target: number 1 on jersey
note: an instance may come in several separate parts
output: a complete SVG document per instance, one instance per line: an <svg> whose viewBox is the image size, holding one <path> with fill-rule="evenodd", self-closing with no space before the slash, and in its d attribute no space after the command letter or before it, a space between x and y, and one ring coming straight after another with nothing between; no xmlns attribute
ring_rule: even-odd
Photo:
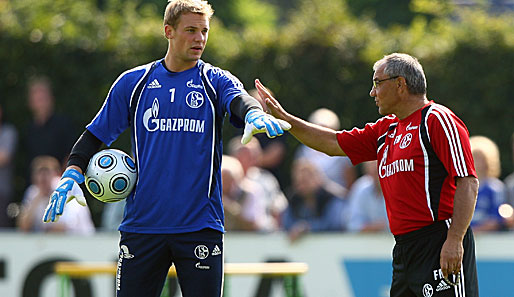
<svg viewBox="0 0 514 297"><path fill-rule="evenodd" d="M175 92L175 88L171 88L173 89L169 89L170 94L171 92L170 98L170 102L174 103L172 102L174 102Z"/></svg>

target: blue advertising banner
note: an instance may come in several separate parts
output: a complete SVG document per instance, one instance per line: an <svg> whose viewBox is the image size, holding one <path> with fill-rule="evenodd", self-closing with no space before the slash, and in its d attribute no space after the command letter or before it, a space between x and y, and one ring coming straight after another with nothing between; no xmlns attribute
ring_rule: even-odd
<svg viewBox="0 0 514 297"><path fill-rule="evenodd" d="M349 279L355 297L385 297L389 296L389 289L392 277L392 265L390 260L351 259L342 260L342 265L346 272ZM480 296L503 296L505 297L514 296L513 283L514 285L514 261L496 260L488 260L480 261L480 259L477 263Z"/></svg>

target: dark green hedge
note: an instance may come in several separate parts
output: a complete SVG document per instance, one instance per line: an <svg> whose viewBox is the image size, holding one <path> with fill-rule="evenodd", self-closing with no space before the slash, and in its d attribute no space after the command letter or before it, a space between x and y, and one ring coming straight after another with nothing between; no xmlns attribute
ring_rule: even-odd
<svg viewBox="0 0 514 297"><path fill-rule="evenodd" d="M365 7L353 6L349 9L342 0L297 0L290 11L262 1L231 0L233 9L227 10L223 1L214 1L215 7L222 19L213 18L209 44L203 59L230 71L240 78L250 90L253 86L253 80L258 77L273 90L286 108L305 119L313 109L324 106L333 109L340 115L344 129L362 125L379 117L370 95L373 62L389 52L407 52L420 58L427 75L429 97L452 108L466 123L472 135L481 134L492 138L500 146L504 176L513 170L510 143L514 125L512 94L514 90L514 14L492 16L478 10L457 9L441 1L413 0L409 5L410 14L400 14L398 22L379 18L379 24L388 23L384 28L376 24L376 16ZM94 1L46 0L0 1L0 91L8 119L21 130L30 118L26 105L26 82L32 75L45 74L53 80L58 111L71 115L78 127L83 127L98 110L111 84L123 70L163 56L166 50L166 42L162 35L162 5L155 1L144 2L113 0ZM230 136L234 132L228 127L226 134ZM291 139L291 151L297 143ZM121 148L128 145L128 141L122 141ZM21 173L17 185L23 184Z"/></svg>

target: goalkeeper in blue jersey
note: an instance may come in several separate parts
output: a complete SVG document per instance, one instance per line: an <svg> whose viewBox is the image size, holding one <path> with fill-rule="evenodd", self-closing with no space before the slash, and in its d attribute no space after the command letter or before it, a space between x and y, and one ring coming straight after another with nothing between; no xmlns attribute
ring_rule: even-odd
<svg viewBox="0 0 514 297"><path fill-rule="evenodd" d="M65 203L74 198L82 202L83 197L71 197L69 191L84 181L83 174L92 155L98 151L103 143L110 145L126 128L131 128L134 152L139 178L135 188L127 198L123 221L119 228L121 234L116 286L116 297L160 296L169 266L175 264L183 297L221 297L223 278L223 248L224 218L221 194L222 123L226 113L233 125L246 128L242 142L247 143L255 133L266 132L269 137L281 136L290 125L264 113L258 101L248 95L240 81L228 72L200 60L208 39L210 18L214 12L207 1L191 0L176 0L168 3L164 17L164 34L168 41L168 49L165 58L129 70L121 74L113 84L102 107L73 147L67 168L56 191L52 195L43 219L46 223L56 221L63 212Z"/></svg>

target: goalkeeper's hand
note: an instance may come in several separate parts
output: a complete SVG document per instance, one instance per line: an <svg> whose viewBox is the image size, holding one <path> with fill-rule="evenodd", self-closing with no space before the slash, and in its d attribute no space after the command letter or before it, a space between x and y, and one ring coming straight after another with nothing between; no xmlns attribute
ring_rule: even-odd
<svg viewBox="0 0 514 297"><path fill-rule="evenodd" d="M288 130L292 127L288 122L278 119L271 115L266 113L259 109L252 109L248 111L245 117L245 126L243 136L241 140L241 144L247 144L251 139L254 134L266 132L267 136L270 138L283 135L284 130Z"/></svg>
<svg viewBox="0 0 514 297"><path fill-rule="evenodd" d="M45 210L43 218L43 222L57 222L63 212L65 204L75 198L80 205L86 206L86 201L82 192L79 186L80 183L84 182L84 177L78 170L71 168L64 172L59 182L55 191L51 194L48 206Z"/></svg>

